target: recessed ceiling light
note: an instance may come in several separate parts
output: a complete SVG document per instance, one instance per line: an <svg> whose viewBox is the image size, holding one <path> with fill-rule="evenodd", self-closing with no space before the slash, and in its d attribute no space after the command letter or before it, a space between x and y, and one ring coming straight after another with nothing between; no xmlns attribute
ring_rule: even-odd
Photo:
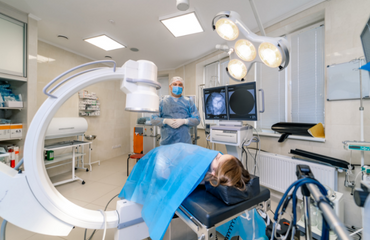
<svg viewBox="0 0 370 240"><path fill-rule="evenodd" d="M113 59L112 58L111 56L105 56L105 58Z"/></svg>
<svg viewBox="0 0 370 240"><path fill-rule="evenodd" d="M86 39L83 40L107 51L123 48L125 48L125 46L112 39L105 35L101 35L101 36L94 37Z"/></svg>
<svg viewBox="0 0 370 240"><path fill-rule="evenodd" d="M178 37L192 34L196 33L203 32L203 30L195 14L195 12L191 12L186 14L165 19L160 19L160 20L169 30L175 37Z"/></svg>

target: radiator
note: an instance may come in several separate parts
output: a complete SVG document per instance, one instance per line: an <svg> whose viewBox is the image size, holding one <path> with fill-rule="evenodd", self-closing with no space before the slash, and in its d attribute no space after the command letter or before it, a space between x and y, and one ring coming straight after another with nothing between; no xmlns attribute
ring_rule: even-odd
<svg viewBox="0 0 370 240"><path fill-rule="evenodd" d="M337 191L337 180L338 176L337 172L335 168L330 166L319 164L301 160L293 159L291 157L287 156L264 152L260 152L259 157L257 157L257 168L256 175L260 177L260 184L264 186L282 193L284 193L287 189L293 182L297 180L296 174L296 165L300 164L309 165L316 179L322 184L328 186L333 190ZM254 161L249 153L248 158L247 166L250 173L253 174L254 165ZM255 150L249 150L254 158Z"/></svg>

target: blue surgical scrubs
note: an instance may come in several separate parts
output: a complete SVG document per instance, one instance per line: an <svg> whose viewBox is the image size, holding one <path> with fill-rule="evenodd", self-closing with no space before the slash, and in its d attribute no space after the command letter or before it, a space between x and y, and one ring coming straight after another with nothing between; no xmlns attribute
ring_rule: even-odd
<svg viewBox="0 0 370 240"><path fill-rule="evenodd" d="M191 144L191 136L189 130L189 126L197 126L200 122L199 113L194 103L190 98L182 96L180 98L176 98L171 96L165 96L160 103L159 109L160 113L157 115L152 115L151 119L151 123L156 126L161 126L161 145L166 145L176 143L187 143ZM185 124L176 129L162 123L165 118L170 119L186 119L189 121L187 125Z"/></svg>

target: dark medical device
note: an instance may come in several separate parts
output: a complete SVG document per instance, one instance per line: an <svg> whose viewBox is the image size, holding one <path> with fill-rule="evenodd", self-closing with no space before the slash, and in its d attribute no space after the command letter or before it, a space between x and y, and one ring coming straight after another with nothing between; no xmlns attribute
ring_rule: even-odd
<svg viewBox="0 0 370 240"><path fill-rule="evenodd" d="M305 178L305 177L314 178L314 176L309 166L307 165L297 165L296 168L296 175L298 179Z"/></svg>
<svg viewBox="0 0 370 240"><path fill-rule="evenodd" d="M312 137L307 130L316 125L316 122L315 124L307 123L301 123L285 122L281 122L273 125L272 125L271 129L274 131L282 134L278 141L279 142L284 142L284 140L288 138L289 135L295 135L308 136Z"/></svg>
<svg viewBox="0 0 370 240"><path fill-rule="evenodd" d="M227 107L227 99L226 90L225 86L220 86L222 87L208 88L203 90L204 96L204 103L205 119L210 120L228 120Z"/></svg>
<svg viewBox="0 0 370 240"><path fill-rule="evenodd" d="M203 89L205 119L210 120L230 120L253 121L257 121L257 109L256 82L251 82L247 83L233 85L229 85L211 88L207 88Z"/></svg>
<svg viewBox="0 0 370 240"><path fill-rule="evenodd" d="M235 85L226 86L227 90L229 105L228 103L229 120L240 120L253 121L257 121L257 117L256 86L255 82L250 82L252 83L247 83Z"/></svg>
<svg viewBox="0 0 370 240"><path fill-rule="evenodd" d="M331 157L330 157L323 155L317 154L312 152L306 151L299 149L294 149L296 150L291 149L290 152L290 154L292 154L315 160L319 162L324 162L322 163L328 164L334 167L344 169L349 169L349 165L351 165L346 161ZM352 170L354 169L352 165Z"/></svg>
<svg viewBox="0 0 370 240"><path fill-rule="evenodd" d="M360 36L362 44L365 57L367 63L370 62L370 19L369 19L366 24Z"/></svg>

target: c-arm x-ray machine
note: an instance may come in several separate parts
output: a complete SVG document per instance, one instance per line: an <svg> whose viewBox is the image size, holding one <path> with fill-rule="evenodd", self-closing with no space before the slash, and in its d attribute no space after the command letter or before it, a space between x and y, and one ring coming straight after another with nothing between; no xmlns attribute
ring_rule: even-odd
<svg viewBox="0 0 370 240"><path fill-rule="evenodd" d="M129 60L120 68L96 68L83 71L65 79L56 85L50 91L46 90L60 78L78 68L97 63L108 63L113 61L107 60L85 64L72 69L60 75L45 87L44 91L49 97L38 110L29 127L24 146L24 165L25 171L17 171L3 164L0 164L0 208L0 216L17 226L36 233L58 236L67 236L74 226L91 229L115 228L122 222L116 211L99 212L83 208L71 202L64 197L55 189L48 176L44 166L43 156L44 138L47 128L53 117L60 107L74 94L92 84L112 80L122 80L121 88L126 94L126 110L145 112L158 112L159 106L159 99L156 91L161 87L157 80L157 68L154 63L142 60L136 61ZM134 211L139 213L142 211L132 206L127 206L127 213Z"/></svg>

